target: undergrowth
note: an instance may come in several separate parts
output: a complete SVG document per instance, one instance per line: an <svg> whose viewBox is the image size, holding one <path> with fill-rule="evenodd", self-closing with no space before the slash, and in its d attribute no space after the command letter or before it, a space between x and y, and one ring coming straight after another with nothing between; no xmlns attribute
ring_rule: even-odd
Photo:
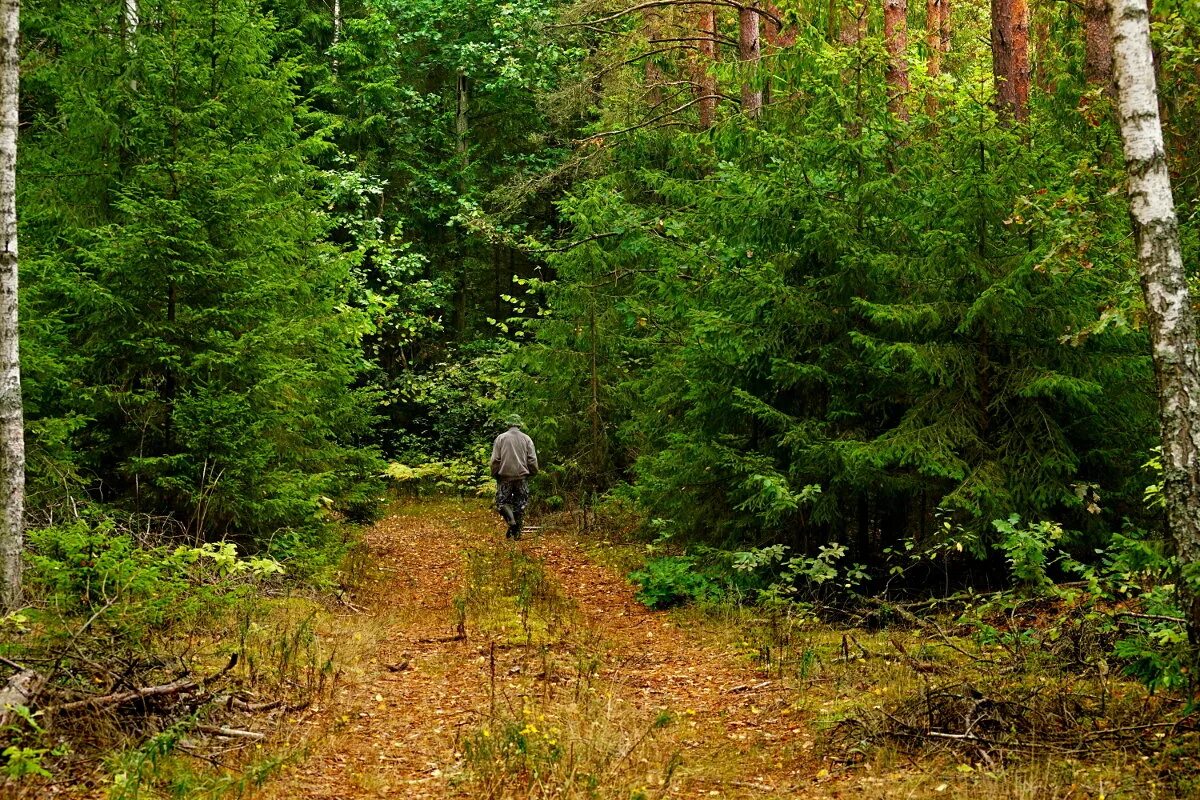
<svg viewBox="0 0 1200 800"><path fill-rule="evenodd" d="M621 699L604 675L606 645L538 560L514 545L502 545L468 552L468 581L456 601L462 623L476 639L484 639L489 668L489 702L483 721L462 735L459 745L463 761L457 780L474 798L546 798L645 797L647 762L662 755L654 745L678 721L667 709L649 710ZM678 751L671 751L661 763L650 765L662 787L668 786L681 761Z"/></svg>
<svg viewBox="0 0 1200 800"><path fill-rule="evenodd" d="M9 669L33 675L33 690L0 719L6 797L39 797L51 792L117 798L222 798L240 796L266 779L289 755L275 745L291 716L332 689L335 655L316 633L317 624L328 614L313 585L332 587L342 580L335 568L348 552L347 536L331 532L326 540L305 539L304 571L292 572L293 560L276 560L283 546L260 556L244 556L233 542L185 542L149 521L91 508L69 520L30 532L25 608L0 624L0 655Z"/></svg>

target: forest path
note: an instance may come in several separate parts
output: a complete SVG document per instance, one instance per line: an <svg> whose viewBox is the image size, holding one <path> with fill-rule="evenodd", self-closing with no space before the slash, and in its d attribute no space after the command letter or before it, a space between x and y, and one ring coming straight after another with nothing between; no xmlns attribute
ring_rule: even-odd
<svg viewBox="0 0 1200 800"><path fill-rule="evenodd" d="M537 533L515 545L504 541L499 520L484 503L439 500L407 502L366 533L372 575L354 600L366 609L326 635L357 656L347 665L334 696L300 722L300 734L311 754L263 788L259 798L423 798L594 797L618 799L672 797L777 798L797 796L800 786L812 787L812 740L792 713L781 687L753 672L744 656L677 627L668 614L645 609L622 574L589 558L568 532Z"/></svg>

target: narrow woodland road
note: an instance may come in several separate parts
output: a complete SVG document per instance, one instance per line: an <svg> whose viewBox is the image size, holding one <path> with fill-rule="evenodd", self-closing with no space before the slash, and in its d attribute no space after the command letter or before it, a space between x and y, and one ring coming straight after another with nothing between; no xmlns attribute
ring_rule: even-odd
<svg viewBox="0 0 1200 800"><path fill-rule="evenodd" d="M711 645L636 602L631 585L616 571L591 561L569 534L550 531L513 545L503 542L498 521L483 504L442 501L406 504L367 533L372 575L354 600L365 612L344 617L345 627L324 633L340 642L346 666L333 696L300 723L298 736L307 742L308 755L259 792L262 798L351 798L666 797L784 798L808 793L813 769L812 744L777 686L751 670L745 658Z"/></svg>

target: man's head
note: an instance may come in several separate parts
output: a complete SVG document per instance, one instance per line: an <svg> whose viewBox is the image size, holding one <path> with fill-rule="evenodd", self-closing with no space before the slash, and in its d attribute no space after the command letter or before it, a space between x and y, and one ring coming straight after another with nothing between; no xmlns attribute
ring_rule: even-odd
<svg viewBox="0 0 1200 800"><path fill-rule="evenodd" d="M506 417L505 422L506 426L511 427L524 428L524 423L521 417L516 414L511 414Z"/></svg>

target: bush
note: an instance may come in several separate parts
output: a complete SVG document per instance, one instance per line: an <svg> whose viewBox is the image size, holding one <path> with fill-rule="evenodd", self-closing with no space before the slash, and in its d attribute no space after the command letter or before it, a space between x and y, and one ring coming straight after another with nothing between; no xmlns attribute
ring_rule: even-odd
<svg viewBox="0 0 1200 800"><path fill-rule="evenodd" d="M640 586L637 596L639 600L650 608L661 609L670 608L691 602L720 600L725 593L721 585L712 575L697 569L697 558L689 556L667 556L649 560L642 569L632 572L629 577Z"/></svg>
<svg viewBox="0 0 1200 800"><path fill-rule="evenodd" d="M241 558L233 542L206 543L199 546L142 545L115 519L93 508L78 519L29 532L27 587L38 605L49 607L68 615L91 616L119 637L135 642L150 631L213 617L248 595L254 583L284 574L282 564L269 557Z"/></svg>

